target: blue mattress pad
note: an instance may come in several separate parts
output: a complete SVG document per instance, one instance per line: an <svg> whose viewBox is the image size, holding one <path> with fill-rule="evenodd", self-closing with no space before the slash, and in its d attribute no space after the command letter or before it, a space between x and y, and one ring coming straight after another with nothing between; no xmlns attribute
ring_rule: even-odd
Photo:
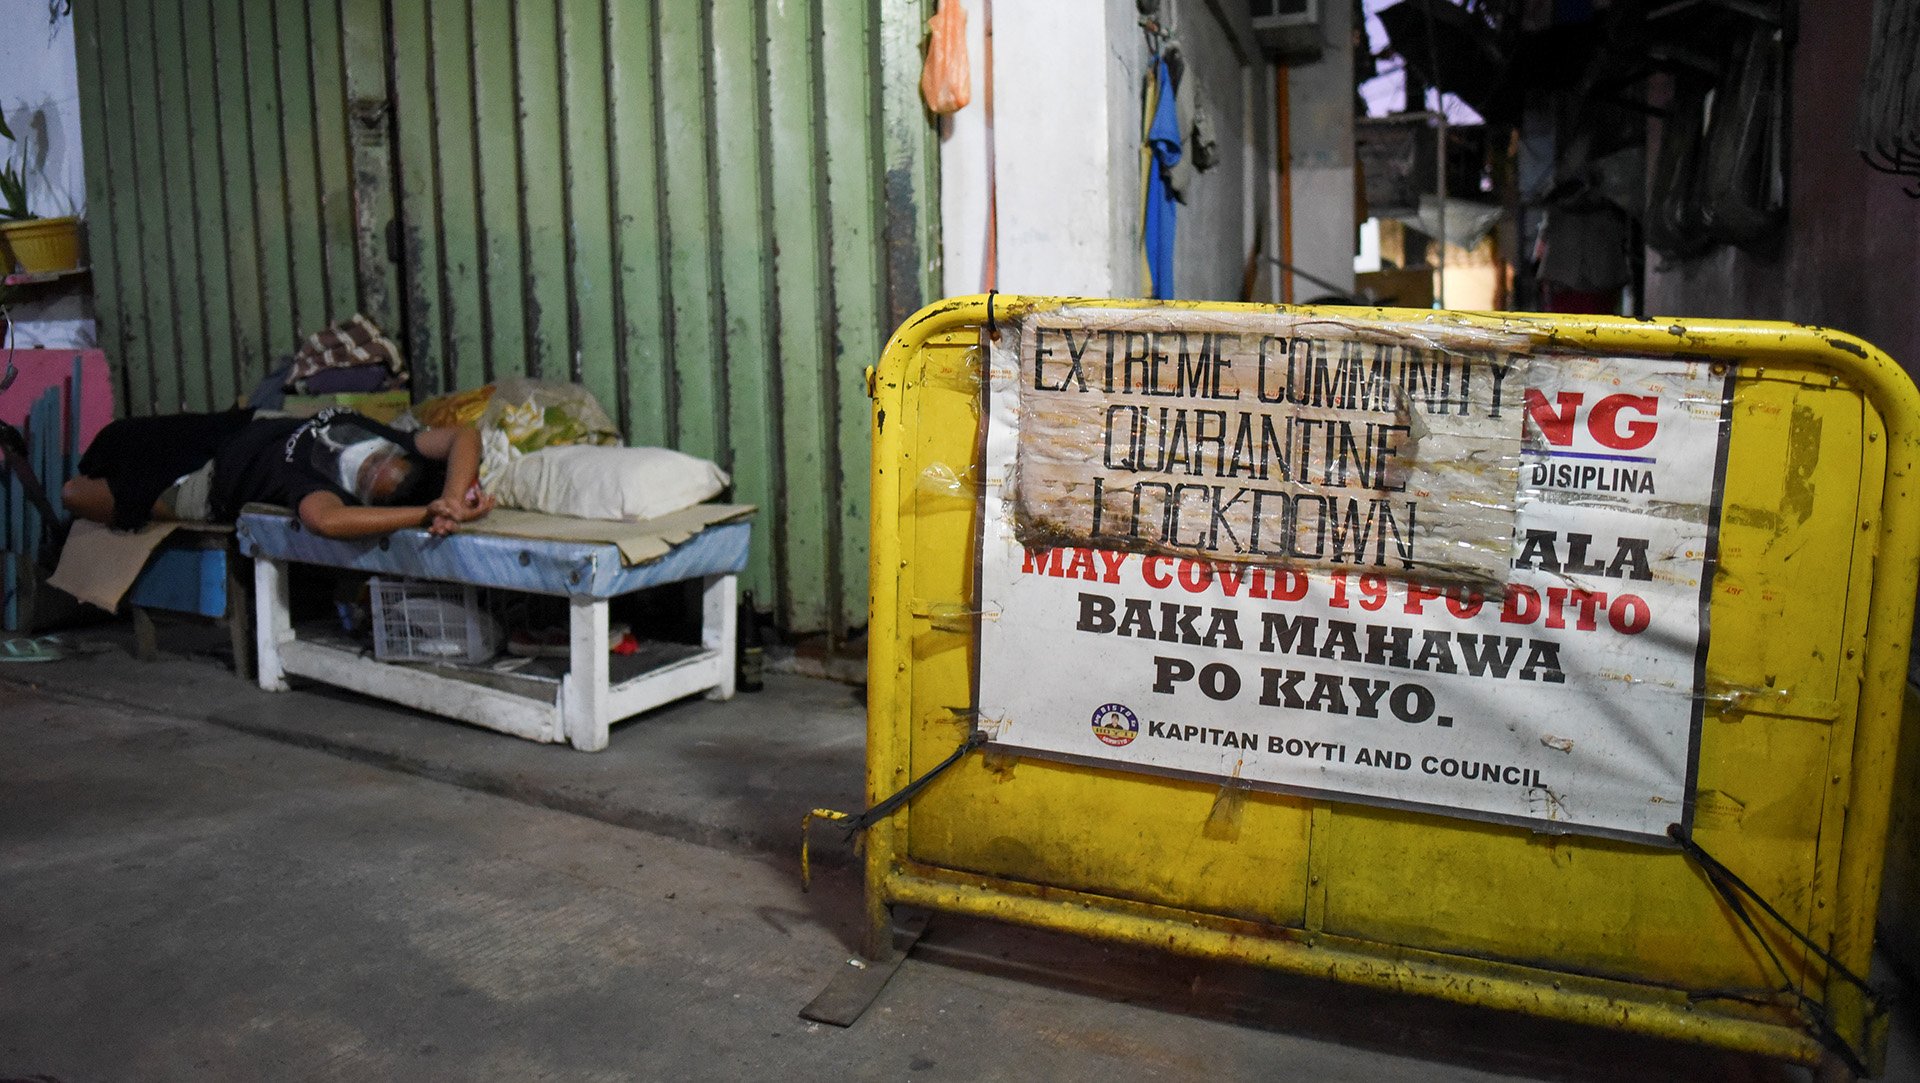
<svg viewBox="0 0 1920 1083"><path fill-rule="evenodd" d="M465 532L439 538L420 528L397 530L383 537L349 540L323 538L304 528L292 514L250 510L242 513L235 528L242 553L249 557L551 595L608 598L655 586L708 576L740 573L747 564L751 524L745 520L709 526L657 559L639 565L625 566L618 547L610 543L547 540Z"/></svg>

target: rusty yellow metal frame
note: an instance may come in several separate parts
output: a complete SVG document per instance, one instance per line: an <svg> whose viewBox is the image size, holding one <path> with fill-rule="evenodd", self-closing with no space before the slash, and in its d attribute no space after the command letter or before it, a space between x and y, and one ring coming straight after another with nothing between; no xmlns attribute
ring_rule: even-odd
<svg viewBox="0 0 1920 1083"><path fill-rule="evenodd" d="M1920 547L1920 503L1913 490L1920 449L1920 392L1893 359L1858 338L1819 328L1768 322L1450 313L1384 309L1288 309L1346 320L1436 321L1530 335L1542 350L1716 359L1736 365L1740 384L1777 379L1795 395L1825 387L1860 398L1857 530L1852 533L1852 574L1827 573L1847 588L1843 641L1826 645L1840 661L1836 686L1857 674L1858 701L1846 687L1784 713L1831 723L1827 763L1819 764L1822 807L1806 860L1815 870L1808 933L1857 974L1868 969L1888 825ZM1033 882L919 861L911 855L914 809L904 806L869 832L866 862L868 915L877 944L895 903L966 913L1200 956L1328 976L1344 981L1814 1063L1824 1054L1820 1042L1790 1007L1741 1005L1678 981L1635 981L1587 958L1561 958L1524 943L1456 953L1319 929L1324 901L1296 928L1171 902L1147 902L1068 884ZM932 351L964 351L989 321L989 298L977 295L930 304L896 331L870 381L875 413L867 791L870 803L891 794L911 778L915 736L929 725L915 715L916 633L931 611L912 561L918 439L971 448L973 433L919 431L922 392L979 387L978 354L966 354L973 373L929 361ZM1859 992L1811 958L1799 958L1805 994L1825 1007L1837 1033L1872 1066L1883 1054L1884 1036ZM1063 304L1141 307L1155 302L1000 296L993 299L997 317ZM1434 821L1455 846L1470 847L1502 830L1470 821ZM1168 782L1136 776L1111 783L1147 795ZM1273 311L1260 306L1164 302L1175 309ZM995 832L1019 832L1020 810L996 809ZM971 533L951 530L937 544L971 547ZM1314 831L1333 815L1325 802L1311 802ZM1650 850L1646 861L1680 861L1679 856ZM941 778L923 800L959 783ZM958 719L967 711L949 698L944 706ZM1747 690L1728 694L1737 711ZM952 748L950 724L939 738Z"/></svg>

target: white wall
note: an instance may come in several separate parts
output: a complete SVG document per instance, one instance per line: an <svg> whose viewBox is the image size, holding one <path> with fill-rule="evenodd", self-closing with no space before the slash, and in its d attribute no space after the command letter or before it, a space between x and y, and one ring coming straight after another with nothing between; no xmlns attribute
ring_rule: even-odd
<svg viewBox="0 0 1920 1083"><path fill-rule="evenodd" d="M26 144L28 209L44 217L85 213L85 194L72 16L64 16L50 24L47 0L0 0L0 108L15 136ZM42 286L13 309L15 346L92 346L96 336L88 297L48 293ZM14 151L18 162L19 145L9 148Z"/></svg>
<svg viewBox="0 0 1920 1083"><path fill-rule="evenodd" d="M995 177L998 187L999 288L1005 291L1103 296L1118 292L1112 262L1114 218L1110 209L1122 190L1108 163L1115 127L1124 121L1113 112L1116 96L1108 92L1116 70L1109 62L1106 0L1062 0L1040 4L1003 0L995 6Z"/></svg>
<svg viewBox="0 0 1920 1083"><path fill-rule="evenodd" d="M1186 300L1239 300L1248 237L1245 164L1258 150L1246 145L1249 68L1243 65L1229 32L1206 4L1195 0L1163 0L1174 19L1173 26L1187 61L1188 90L1211 118L1220 153L1220 162L1207 172L1196 174L1186 200L1178 209L1174 267L1175 296Z"/></svg>
<svg viewBox="0 0 1920 1083"><path fill-rule="evenodd" d="M1323 57L1316 63L1288 70L1291 225L1291 264L1351 293L1357 244L1355 213L1354 121L1351 6L1338 2L1322 4ZM1328 293L1326 287L1296 276L1292 296L1297 303Z"/></svg>
<svg viewBox="0 0 1920 1083"><path fill-rule="evenodd" d="M967 47L972 86L970 103L958 112L941 119L940 188L942 293L948 297L984 292L989 286L984 270L988 213L988 185L984 34L985 22L981 0L960 0L967 17Z"/></svg>
<svg viewBox="0 0 1920 1083"><path fill-rule="evenodd" d="M1107 146L1107 172L1112 184L1108 213L1106 256L1109 286L1106 296L1139 297L1148 292L1142 258L1139 196L1142 182L1143 89L1149 62L1134 0L1107 0L1105 14L1105 86L1110 123Z"/></svg>
<svg viewBox="0 0 1920 1083"><path fill-rule="evenodd" d="M1139 249L1140 148L1144 81L1149 60L1133 0L999 0L993 9L994 165L998 230L997 288L1007 292L1117 297L1143 293ZM1196 178L1188 202L1180 207L1175 260L1176 294L1189 299L1238 300L1243 266L1255 232L1256 210L1269 196L1272 74L1264 62L1245 63L1210 0L1163 0L1163 19L1179 36L1223 149L1221 165ZM968 15L974 101L943 124L941 165L944 291L949 295L980 293L986 286L988 159L985 105L984 0L963 0Z"/></svg>

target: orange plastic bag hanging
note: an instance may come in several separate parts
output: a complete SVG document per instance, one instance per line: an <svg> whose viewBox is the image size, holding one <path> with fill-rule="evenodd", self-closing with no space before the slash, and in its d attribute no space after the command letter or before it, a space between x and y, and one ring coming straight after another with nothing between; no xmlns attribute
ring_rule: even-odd
<svg viewBox="0 0 1920 1083"><path fill-rule="evenodd" d="M952 114L969 104L971 76L966 44L966 14L958 0L940 0L937 11L929 21L930 39L921 81L921 91L928 108L936 114Z"/></svg>

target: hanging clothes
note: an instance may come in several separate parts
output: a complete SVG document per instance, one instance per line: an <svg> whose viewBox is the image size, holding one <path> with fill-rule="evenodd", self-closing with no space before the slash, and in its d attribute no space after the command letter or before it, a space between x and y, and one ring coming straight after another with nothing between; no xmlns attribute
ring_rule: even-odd
<svg viewBox="0 0 1920 1083"><path fill-rule="evenodd" d="M1173 266L1177 210L1174 193L1167 176L1182 157L1182 136L1171 77L1165 58L1155 56L1156 75L1148 95L1147 112L1149 119L1144 139L1147 153L1142 237L1151 298L1170 299L1174 297L1174 273Z"/></svg>
<svg viewBox="0 0 1920 1083"><path fill-rule="evenodd" d="M1174 79L1174 93L1176 125L1183 141L1178 162L1166 171L1166 176L1174 197L1182 204L1189 203L1196 174L1208 171L1218 164L1220 154L1212 120L1199 95L1200 80L1190 63L1180 64Z"/></svg>

